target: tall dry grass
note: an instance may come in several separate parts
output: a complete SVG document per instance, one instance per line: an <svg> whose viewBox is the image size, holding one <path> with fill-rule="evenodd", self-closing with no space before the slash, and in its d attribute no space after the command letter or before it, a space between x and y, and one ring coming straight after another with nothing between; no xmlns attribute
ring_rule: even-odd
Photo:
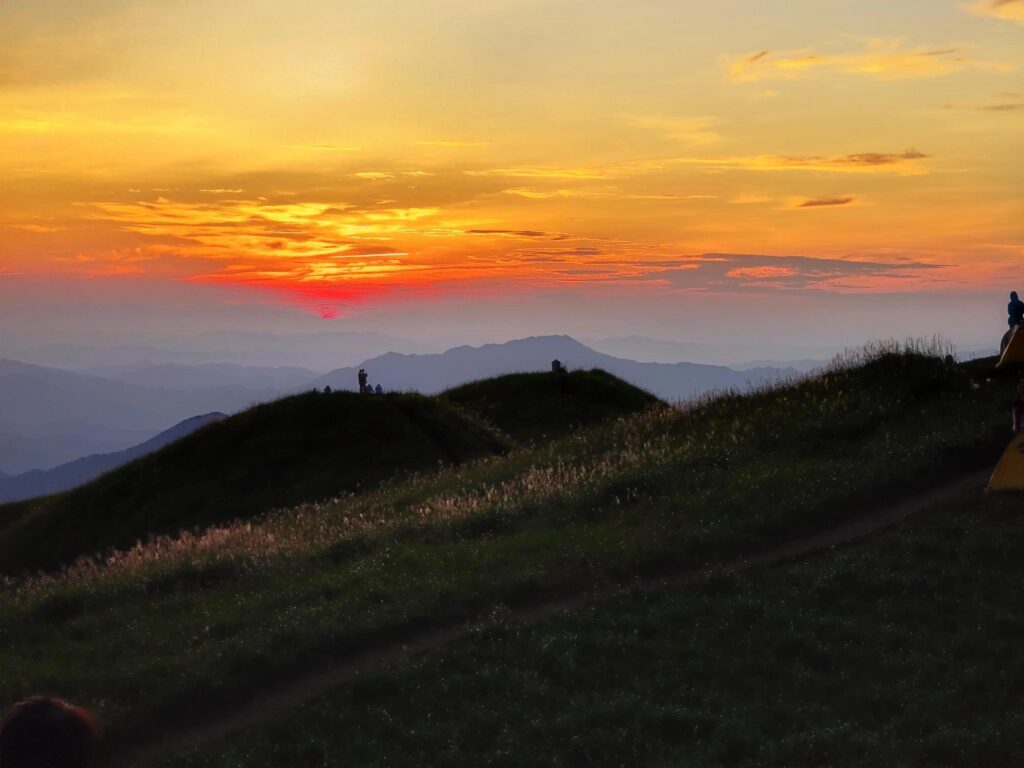
<svg viewBox="0 0 1024 768"><path fill-rule="evenodd" d="M483 514L514 517L525 510L571 498L637 468L665 464L681 447L670 438L669 424L683 415L673 408L659 407L632 417L623 418L595 433L581 434L528 454L522 450L505 458L488 458L457 468L413 476L396 488L386 488L363 496L350 495L273 512L258 521L240 521L199 531L184 531L175 536L158 536L123 550L114 550L96 557L82 557L63 569L3 580L0 602L18 601L62 589L97 589L108 583L129 580L139 582L174 569L231 563L242 568L263 568L282 557L297 554L314 555L349 540L384 536L401 528L447 525ZM521 471L497 481L476 481L473 476L503 462L519 463L526 459L528 465ZM411 505L400 503L402 495L419 491L425 498Z"/></svg>
<svg viewBox="0 0 1024 768"><path fill-rule="evenodd" d="M883 340L840 354L823 370L781 381L764 382L748 392L716 391L670 407L658 407L566 438L547 446L411 477L400 484L362 495L351 495L273 512L256 521L237 522L138 542L131 548L80 559L60 570L17 578L5 577L0 584L0 602L24 600L62 589L99 589L111 582L140 581L178 569L229 563L242 568L264 568L283 557L299 554L313 555L350 540L383 536L403 528L448 525L484 514L514 517L528 510L591 493L637 470L656 471L703 449L712 438L722 444L739 443L749 437L751 425L734 412L738 400L782 394L809 382L822 381L890 355L916 355L942 359L953 352L952 344L937 335L931 339ZM719 405L725 417L720 424L708 424L703 434L676 428L702 411L712 411ZM411 495L422 497L414 503L403 501ZM825 407L812 399L807 406Z"/></svg>

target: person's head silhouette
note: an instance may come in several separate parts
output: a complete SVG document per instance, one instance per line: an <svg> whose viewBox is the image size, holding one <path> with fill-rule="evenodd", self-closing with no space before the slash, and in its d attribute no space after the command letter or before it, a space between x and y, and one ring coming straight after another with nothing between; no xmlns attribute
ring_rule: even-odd
<svg viewBox="0 0 1024 768"><path fill-rule="evenodd" d="M1018 299L1018 294L1015 290L1010 293L1010 298L1011 302L1016 302L1020 299Z"/></svg>
<svg viewBox="0 0 1024 768"><path fill-rule="evenodd" d="M16 704L0 722L0 768L87 768L91 764L98 744L100 732L97 720L89 711L58 698L35 696Z"/></svg>

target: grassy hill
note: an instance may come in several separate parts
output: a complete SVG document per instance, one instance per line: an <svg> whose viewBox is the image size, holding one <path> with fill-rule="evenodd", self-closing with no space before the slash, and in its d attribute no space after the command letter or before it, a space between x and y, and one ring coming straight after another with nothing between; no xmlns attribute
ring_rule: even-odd
<svg viewBox="0 0 1024 768"><path fill-rule="evenodd" d="M306 706L183 759L161 752L168 765L519 765L527 752L537 765L923 765L1020 764L1024 759L1018 703L1024 672L1010 646L1024 620L1019 609L1019 500L969 494L947 515L846 550L712 582L655 586L661 574L704 569L855 518L885 503L994 464L1009 438L1006 418L1017 380L970 370L935 355L882 349L841 369L777 389L716 398L687 409L656 407L482 462L463 464L339 500L133 550L102 566L83 563L60 573L9 583L0 590L0 670L0 702L45 689L95 708L106 725L110 749L233 713L257 693L389 643L411 643L426 630L482 622L455 644L358 678ZM570 613L530 627L505 623L507 611L564 595L583 601Z"/></svg>
<svg viewBox="0 0 1024 768"><path fill-rule="evenodd" d="M660 402L654 396L601 370L571 372L561 376L531 373L511 374L478 381L445 391L442 398L485 420L517 441L526 442L562 436L582 427L641 411Z"/></svg>
<svg viewBox="0 0 1024 768"><path fill-rule="evenodd" d="M1018 499L973 493L871 539L780 566L724 575L690 586L669 584L619 591L525 627L498 615L471 636L361 678L229 739L160 764L180 768L262 768L280 765L508 767L528 764L542 766L758 766L1016 766L1024 755L1019 698L1024 666L1018 647L1024 624L1024 605L1015 598L1024 579L1024 523Z"/></svg>
<svg viewBox="0 0 1024 768"><path fill-rule="evenodd" d="M495 426L517 441L537 440L642 410L658 402L654 397L602 371L579 371L558 380L550 374L520 374L476 382L434 398L410 394L364 397L346 392L303 394L260 405L205 429L154 454L121 467L84 486L64 494L0 506L0 573L57 566L82 555L114 547L125 547L151 536L257 517L272 510L370 489L400 474L506 453L513 443L493 430Z"/></svg>
<svg viewBox="0 0 1024 768"><path fill-rule="evenodd" d="M504 452L509 444L480 423L438 400L412 395L364 397L349 393L308 393L264 404L209 426L157 452L105 474L92 483L60 495L0 506L0 572L50 567L103 548L129 546L154 534L174 534L183 529L204 527L375 486L401 472L429 469Z"/></svg>

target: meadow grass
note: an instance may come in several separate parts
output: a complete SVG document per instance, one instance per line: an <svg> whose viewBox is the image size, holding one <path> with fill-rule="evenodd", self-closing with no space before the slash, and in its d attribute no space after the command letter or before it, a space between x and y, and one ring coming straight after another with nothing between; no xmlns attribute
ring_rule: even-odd
<svg viewBox="0 0 1024 768"><path fill-rule="evenodd" d="M29 569L53 568L79 556L111 547L127 547L154 534L174 535L182 531L257 517L276 508L289 507L375 486L399 473L433 468L506 452L512 445L483 424L436 399L411 394L367 398L349 392L325 393L310 392L263 404L203 428L158 451L105 474L84 486L46 498L0 506L0 520L8 520L0 530L0 572L9 575Z"/></svg>
<svg viewBox="0 0 1024 768"><path fill-rule="evenodd" d="M1017 497L984 496L975 492L881 535L837 551L825 551L795 563L714 577L705 583L626 590L529 626L509 622L499 613L467 638L367 674L297 709L202 750L165 761L165 768L232 768L286 765L315 766L609 766L1012 766L1024 762L1024 658L1018 648L1024 622L1020 591L1024 583L1024 524Z"/></svg>
<svg viewBox="0 0 1024 768"><path fill-rule="evenodd" d="M40 689L66 695L96 708L108 725L112 744L122 744L157 733L162 718L189 720L244 700L250 692L349 651L486 612L497 603L524 604L545 595L574 592L629 581L636 576L703 564L830 526L869 503L910 493L943 478L993 461L1005 442L1002 402L1012 389L1012 381L978 379L944 360L913 354L882 354L858 368L840 368L809 380L747 396L729 395L686 409L657 408L530 449L393 484L373 492L175 539L165 539L55 574L10 582L0 598L0 699L12 700Z"/></svg>
<svg viewBox="0 0 1024 768"><path fill-rule="evenodd" d="M258 518L274 510L306 504L314 513L324 500L369 491L386 482L394 484L421 473L509 452L518 442L567 435L579 427L642 411L658 399L601 371L575 371L557 379L549 374L518 374L469 384L434 399L411 393L369 397L346 392L303 394L265 403L206 428L151 455L114 470L84 486L59 495L0 506L0 574L11 576L27 570L51 569L76 558L114 547L124 549L161 535L160 549L183 530L192 532L221 527L211 535L182 537L194 546L228 546L223 525Z"/></svg>

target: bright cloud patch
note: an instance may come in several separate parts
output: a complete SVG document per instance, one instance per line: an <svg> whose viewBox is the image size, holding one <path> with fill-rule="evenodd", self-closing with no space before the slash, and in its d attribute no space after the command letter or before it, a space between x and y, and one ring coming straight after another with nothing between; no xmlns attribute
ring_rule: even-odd
<svg viewBox="0 0 1024 768"><path fill-rule="evenodd" d="M795 170L843 173L890 173L902 175L915 175L927 173L919 163L930 156L915 150L908 150L901 153L886 153L870 152L828 157L824 156L777 156L765 155L751 156L674 158L671 162L677 164L686 164L711 167L724 167L736 170L769 171L786 171Z"/></svg>
<svg viewBox="0 0 1024 768"><path fill-rule="evenodd" d="M974 14L1011 21L1024 25L1024 0L976 0L967 7Z"/></svg>
<svg viewBox="0 0 1024 768"><path fill-rule="evenodd" d="M677 288L704 291L766 291L809 289L828 291L881 291L906 288L911 283L925 281L942 270L940 266L912 260L892 262L794 256L775 256L736 254L706 254L689 261L698 268L662 273L661 278Z"/></svg>
<svg viewBox="0 0 1024 768"><path fill-rule="evenodd" d="M973 60L957 47L928 48L924 47L907 47L902 40L882 40L870 40L865 47L858 51L829 53L811 49L778 52L765 50L746 55L729 62L729 75L734 81L748 82L769 79L796 79L819 73L839 73L867 76L882 79L899 79L943 76L969 68L1007 69L1003 64Z"/></svg>
<svg viewBox="0 0 1024 768"><path fill-rule="evenodd" d="M726 277L735 279L738 278L752 278L760 280L764 279L783 278L788 278L796 276L799 272L795 268L787 267L757 266L759 267L738 267L730 270L726 273Z"/></svg>
<svg viewBox="0 0 1024 768"><path fill-rule="evenodd" d="M855 197L832 197L828 198L817 198L809 199L799 203L796 207L803 208L827 207L847 205L855 201Z"/></svg>

